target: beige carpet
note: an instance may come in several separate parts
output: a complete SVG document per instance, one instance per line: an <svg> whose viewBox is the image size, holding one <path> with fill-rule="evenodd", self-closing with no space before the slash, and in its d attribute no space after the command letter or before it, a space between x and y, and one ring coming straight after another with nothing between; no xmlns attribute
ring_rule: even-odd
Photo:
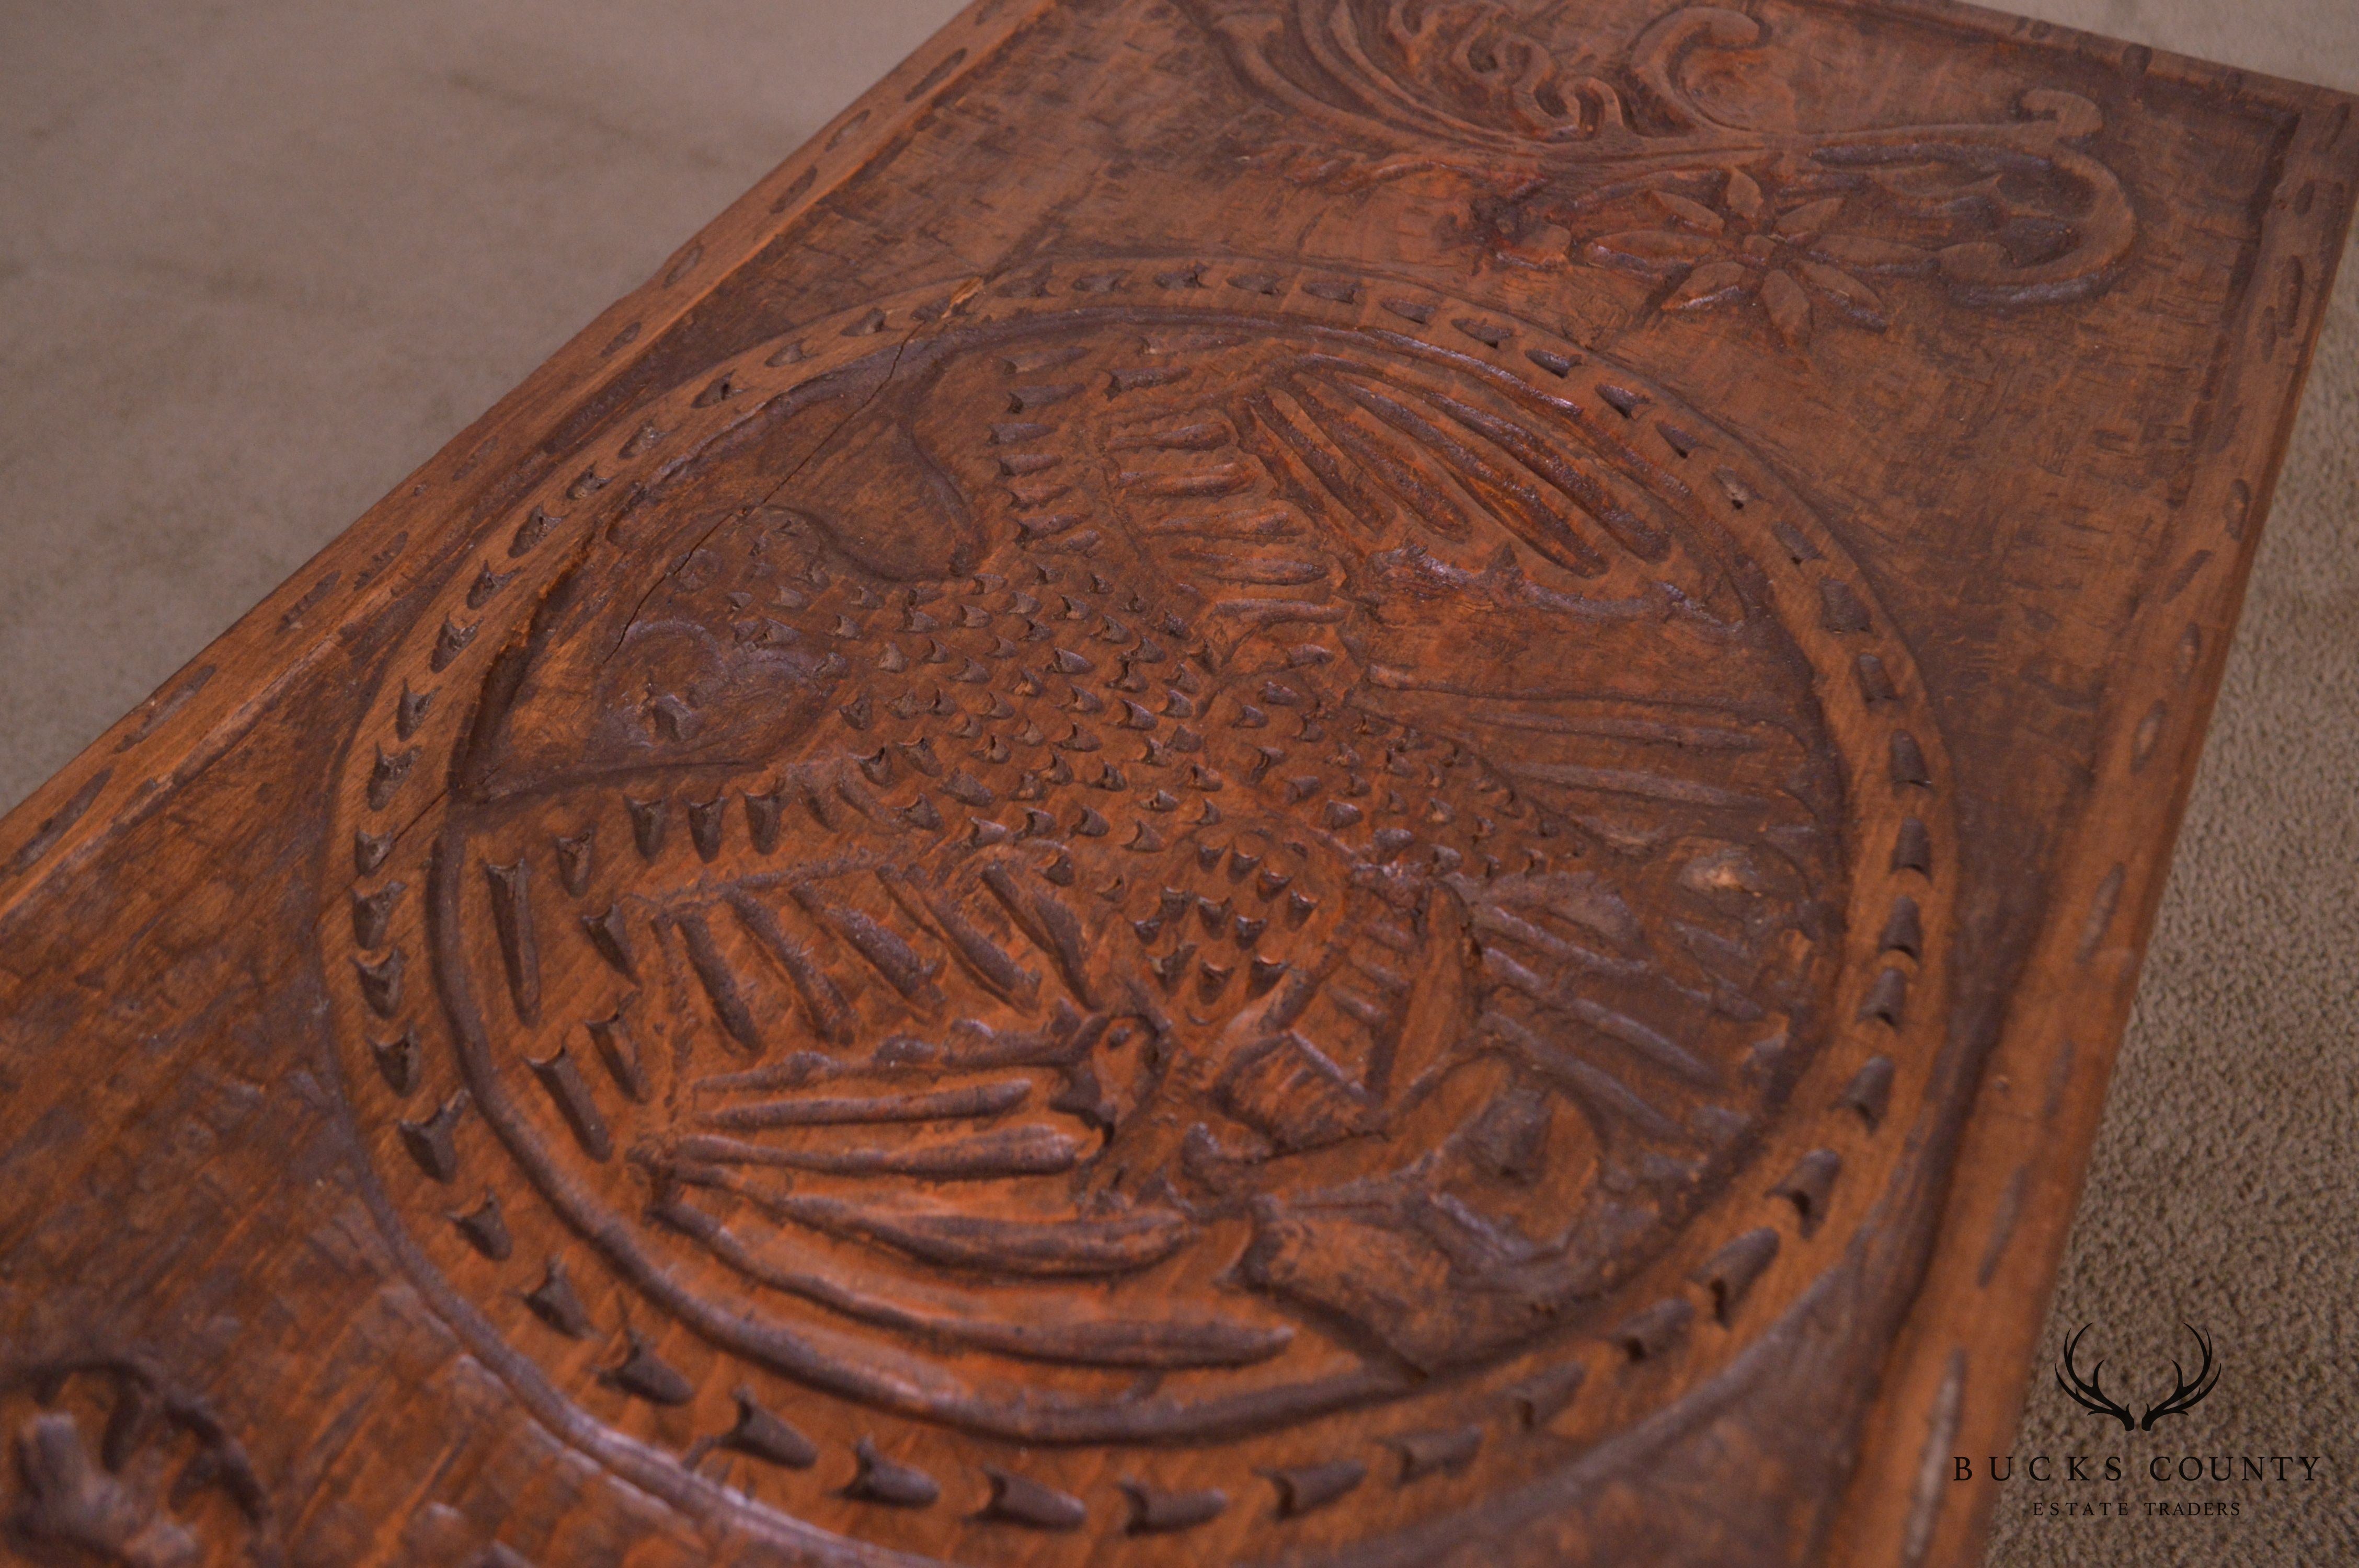
<svg viewBox="0 0 2359 1568"><path fill-rule="evenodd" d="M2172 1360L2197 1361L2182 1321L2209 1330L2221 1363L2216 1391L2193 1411L2128 1437L2072 1405L2042 1369L2034 1383L2015 1454L2124 1454L2139 1474L2120 1486L2008 1483L1995 1519L1989 1568L2359 1568L2359 256L2336 288L2256 569L2051 1311L2046 1344L2093 1322L2080 1366L2107 1356L2106 1387L2146 1402L2169 1390ZM2359 0L2020 0L2006 9L2359 93ZM2153 1456L2318 1456L2317 1480L2307 1484L2153 1483L2144 1473ZM2237 1503L2233 1518L2148 1514L2147 1504ZM2064 1503L2126 1506L2130 1517L2052 1517Z"/></svg>
<svg viewBox="0 0 2359 1568"><path fill-rule="evenodd" d="M2351 1471L2359 1428L2359 265L2352 265L2336 294L2255 573L2051 1313L2048 1345L2092 1320L2090 1351L2109 1357L2106 1386L2150 1400L2169 1389L2172 1359L2197 1360L2180 1320L2210 1329L2222 1364L2216 1392L2190 1413L2128 1439L2082 1412L2052 1385L2034 1389L2017 1453L2326 1455L2311 1486L2006 1487L1990 1563L2010 1568L2106 1564L2345 1568L2359 1563L2359 1498ZM2044 1492L2047 1502L2241 1499L2234 1519L2046 1519L2028 1511Z"/></svg>
<svg viewBox="0 0 2359 1568"><path fill-rule="evenodd" d="M20 797L126 709L955 8L942 0L0 0L0 807ZM2359 1564L2350 1452L2359 1431L2359 264L2339 291L2249 603L2061 1283L2054 1330L2094 1318L2108 1357L2137 1388L2173 1356L2179 1318L2210 1328L2224 1365L2217 1393L2196 1411L2128 1444L2129 1452L2328 1455L2310 1487L2008 1487L1993 1564ZM2359 4L2352 0L2028 0L2020 8L2156 45L2359 91ZM2051 1387L2035 1388L2019 1454L2121 1448ZM2147 1519L2141 1503L2237 1498L2235 1519ZM2035 1519L2033 1500L2130 1503L2130 1519Z"/></svg>

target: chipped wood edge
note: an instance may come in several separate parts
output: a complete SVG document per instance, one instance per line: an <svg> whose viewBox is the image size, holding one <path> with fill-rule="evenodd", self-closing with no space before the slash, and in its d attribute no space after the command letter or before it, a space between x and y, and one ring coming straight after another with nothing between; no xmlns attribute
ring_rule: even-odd
<svg viewBox="0 0 2359 1568"><path fill-rule="evenodd" d="M2226 351L2235 375L2220 393L2198 472L2141 591L2141 608L2122 645L2123 681L2107 694L2098 759L2033 946L1974 1096L1919 1297L1891 1353L1825 1561L1920 1568L1979 1565L1998 1492L1980 1462L1971 1481L1954 1482L1951 1455L2006 1454L2014 1440L2119 1049L2270 499L2280 471L2359 189L2359 99L2261 78L2294 114ZM1945 0L1916 0L1908 8L1972 13Z"/></svg>
<svg viewBox="0 0 2359 1568"><path fill-rule="evenodd" d="M86 864L106 842L139 822L232 749L299 683L343 660L356 691L363 673L350 667L353 635L437 575L473 542L473 527L450 524L478 514L484 495L506 480L565 461L571 449L544 449L539 439L625 374L678 324L827 196L870 165L1058 0L975 0L669 256L645 284L615 301L478 418L0 820L0 930L53 878Z"/></svg>

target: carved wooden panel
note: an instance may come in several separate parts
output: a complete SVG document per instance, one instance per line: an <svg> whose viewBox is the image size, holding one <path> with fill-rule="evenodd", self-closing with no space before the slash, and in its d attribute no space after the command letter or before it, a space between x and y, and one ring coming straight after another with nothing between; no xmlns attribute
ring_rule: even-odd
<svg viewBox="0 0 2359 1568"><path fill-rule="evenodd" d="M13 1448L5 1539L30 1560L195 1563L1743 1563L1971 1561L1983 1502L1946 1455L2007 1425L2359 162L2345 101L1948 7L1556 5L1473 0L1143 0L972 9L0 829L7 1017L0 1058L0 1408Z"/></svg>

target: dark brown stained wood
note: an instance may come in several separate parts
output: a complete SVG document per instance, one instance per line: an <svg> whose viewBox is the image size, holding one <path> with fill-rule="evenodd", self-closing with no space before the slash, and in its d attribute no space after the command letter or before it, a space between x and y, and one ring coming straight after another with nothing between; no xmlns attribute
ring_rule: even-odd
<svg viewBox="0 0 2359 1568"><path fill-rule="evenodd" d="M1991 1500L1947 1456L2003 1451L2359 170L2350 100L1948 5L1554 5L1533 0L995 0L970 9L0 827L0 1541L28 1563L209 1563L1967 1564Z"/></svg>

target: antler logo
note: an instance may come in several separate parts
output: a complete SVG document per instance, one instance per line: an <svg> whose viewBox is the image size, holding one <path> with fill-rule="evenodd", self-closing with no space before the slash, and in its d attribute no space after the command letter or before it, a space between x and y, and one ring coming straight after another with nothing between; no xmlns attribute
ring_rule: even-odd
<svg viewBox="0 0 2359 1568"><path fill-rule="evenodd" d="M2196 1376L2190 1379L2179 1361L2173 1360L2176 1386L2167 1398L2147 1406L2142 1418L2134 1418L2130 1411L2102 1390L2103 1359L2095 1363L2084 1379L2072 1363L2076 1349L2091 1325L2085 1324L2064 1342L2057 1374L2058 1386L2077 1403L2096 1415L2118 1419L2124 1429L2151 1431L2158 1421L2169 1415L2185 1413L2210 1394L2218 1379L2210 1338L2190 1325L2184 1325L2201 1347L2201 1358Z"/></svg>

